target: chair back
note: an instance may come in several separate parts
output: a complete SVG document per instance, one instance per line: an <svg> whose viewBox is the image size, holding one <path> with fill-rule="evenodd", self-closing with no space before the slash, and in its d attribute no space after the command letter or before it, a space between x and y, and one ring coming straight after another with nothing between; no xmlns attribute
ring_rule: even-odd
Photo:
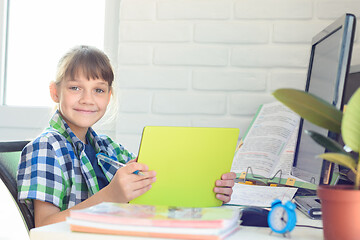
<svg viewBox="0 0 360 240"><path fill-rule="evenodd" d="M33 215L26 204L19 202L17 195L18 194L17 187L17 173L18 165L20 160L21 152L24 147L29 141L12 141L10 142L0 142L0 178L8 189L17 205L18 209L21 214L23 220L28 230L32 229L35 225L34 223L34 219Z"/></svg>

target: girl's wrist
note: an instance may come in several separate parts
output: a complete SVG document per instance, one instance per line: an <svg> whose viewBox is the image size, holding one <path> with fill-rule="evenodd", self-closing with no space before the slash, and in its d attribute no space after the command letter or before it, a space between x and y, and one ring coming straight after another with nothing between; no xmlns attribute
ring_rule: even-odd
<svg viewBox="0 0 360 240"><path fill-rule="evenodd" d="M119 202L117 201L116 200L116 194L115 196L116 191L113 190L111 186L111 183L110 183L102 189L99 193L101 192L102 197L103 201L110 202Z"/></svg>

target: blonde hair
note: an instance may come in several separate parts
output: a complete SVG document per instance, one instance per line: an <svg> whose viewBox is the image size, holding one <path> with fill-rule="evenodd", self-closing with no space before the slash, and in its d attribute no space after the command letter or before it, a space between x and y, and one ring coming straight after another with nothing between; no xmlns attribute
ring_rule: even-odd
<svg viewBox="0 0 360 240"><path fill-rule="evenodd" d="M72 49L61 58L58 64L56 78L55 82L57 86L65 79L74 79L78 73L82 73L88 80L93 79L103 79L109 84L110 90L114 79L114 75L113 70L111 66L109 58L100 50L94 47L87 46L81 45L83 46L78 46Z"/></svg>

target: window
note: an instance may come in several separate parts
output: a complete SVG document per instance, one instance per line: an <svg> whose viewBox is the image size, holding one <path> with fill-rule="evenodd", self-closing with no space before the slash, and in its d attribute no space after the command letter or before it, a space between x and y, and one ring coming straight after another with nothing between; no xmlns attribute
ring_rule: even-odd
<svg viewBox="0 0 360 240"><path fill-rule="evenodd" d="M62 55L75 45L92 45L104 50L104 45L105 7L106 1L92 0L54 0L50 1L46 0L9 0L4 8L4 16L7 16L7 31L3 32L3 36L2 45L3 60L1 77L2 87L0 87L2 100L3 105L14 106L52 106L53 104L50 98L48 88L50 81L54 80L57 64Z"/></svg>

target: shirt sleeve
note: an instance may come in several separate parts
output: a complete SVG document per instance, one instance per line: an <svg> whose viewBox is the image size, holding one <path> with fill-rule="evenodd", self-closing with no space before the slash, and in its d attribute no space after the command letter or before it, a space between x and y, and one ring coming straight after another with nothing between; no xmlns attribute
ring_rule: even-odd
<svg viewBox="0 0 360 240"><path fill-rule="evenodd" d="M131 152L130 152L126 149L125 148L125 147L120 144L118 144L120 150L118 155L118 159L121 159L126 163L131 160L137 157L136 156L136 155Z"/></svg>
<svg viewBox="0 0 360 240"><path fill-rule="evenodd" d="M117 160L123 163L126 163L131 160L137 157L136 156L136 155L129 151L122 145L113 141L112 139L105 135L101 136L106 139L104 140L107 141L107 144L112 146L112 147L116 154Z"/></svg>
<svg viewBox="0 0 360 240"><path fill-rule="evenodd" d="M65 183L63 177L64 175L60 166L56 158L56 152L46 136L42 136L27 145L22 152L18 170L17 182L18 186L18 199L23 202L27 199L38 200L51 203L62 209L62 201L65 196Z"/></svg>

